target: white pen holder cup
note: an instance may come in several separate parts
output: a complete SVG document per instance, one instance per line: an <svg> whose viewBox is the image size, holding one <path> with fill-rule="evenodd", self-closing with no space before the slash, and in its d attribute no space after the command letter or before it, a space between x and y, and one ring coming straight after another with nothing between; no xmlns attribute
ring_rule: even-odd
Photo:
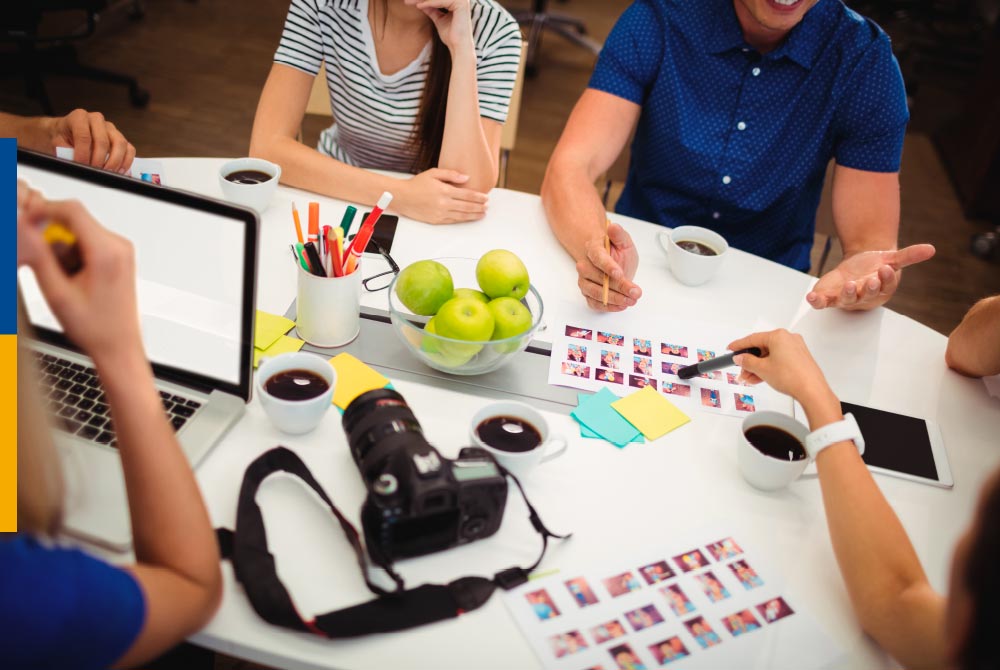
<svg viewBox="0 0 1000 670"><path fill-rule="evenodd" d="M329 348L342 346L354 340L360 332L360 304L362 284L361 265L359 261L352 273L342 277L320 277L306 271L297 263L297 286L296 319L298 335L308 343L318 347Z"/></svg>
<svg viewBox="0 0 1000 670"><path fill-rule="evenodd" d="M494 403L480 409L474 416L470 425L470 438L474 445L490 452L498 462L519 479L527 477L535 467L564 454L568 446L568 441L561 435L552 435L545 419L538 411L526 404L513 401ZM484 421L495 418L513 418L524 422L537 430L541 441L535 447L525 451L511 451L499 448L485 441L478 431Z"/></svg>

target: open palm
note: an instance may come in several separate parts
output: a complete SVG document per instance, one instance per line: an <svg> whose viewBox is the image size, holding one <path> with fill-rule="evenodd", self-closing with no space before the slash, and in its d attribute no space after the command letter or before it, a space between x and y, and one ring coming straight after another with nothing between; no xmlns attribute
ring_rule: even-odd
<svg viewBox="0 0 1000 670"><path fill-rule="evenodd" d="M860 252L847 257L834 269L823 275L806 297L807 301L815 308L838 307L848 310L867 310L881 305L888 301L898 288L900 272L904 267L928 260L935 254L935 248L928 244L917 244L900 250Z"/></svg>

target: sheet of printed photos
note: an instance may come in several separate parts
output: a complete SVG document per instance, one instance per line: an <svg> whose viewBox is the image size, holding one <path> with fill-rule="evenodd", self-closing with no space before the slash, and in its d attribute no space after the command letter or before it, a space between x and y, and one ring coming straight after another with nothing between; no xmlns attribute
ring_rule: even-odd
<svg viewBox="0 0 1000 670"><path fill-rule="evenodd" d="M726 354L725 344L705 344L706 336L684 335L678 327L671 329L662 324L644 322L642 331L623 321L617 329L595 328L579 320L575 322L558 323L553 338L549 377L549 384L573 387L596 392L604 386L621 397L649 385L664 394L683 411L701 410L743 417L761 409L788 409L774 404L780 396L765 385L751 386L740 382L738 366L708 373L683 381L676 375L679 368ZM689 325L686 329L689 333L704 329L693 328Z"/></svg>
<svg viewBox="0 0 1000 670"><path fill-rule="evenodd" d="M545 668L556 670L638 670L654 668L725 668L784 667L804 669L823 667L839 651L811 616L800 611L798 603L783 591L774 573L765 574L756 555L750 556L737 538L716 534L705 535L702 543L677 546L646 557L590 569L560 569L557 574L534 580L505 594L506 604Z"/></svg>

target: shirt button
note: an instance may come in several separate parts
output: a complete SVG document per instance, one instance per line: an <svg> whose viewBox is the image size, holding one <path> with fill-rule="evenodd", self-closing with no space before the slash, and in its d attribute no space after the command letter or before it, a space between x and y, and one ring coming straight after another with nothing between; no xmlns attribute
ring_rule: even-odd
<svg viewBox="0 0 1000 670"><path fill-rule="evenodd" d="M746 123L741 121L737 125L738 130L742 131L746 129Z"/></svg>
<svg viewBox="0 0 1000 670"><path fill-rule="evenodd" d="M724 176L723 176L722 180L723 184L727 184L728 185L731 181L731 177L728 175Z"/></svg>
<svg viewBox="0 0 1000 670"><path fill-rule="evenodd" d="M718 219L719 219L721 215L720 212L717 211L712 213L712 218L717 220Z"/></svg>
<svg viewBox="0 0 1000 670"><path fill-rule="evenodd" d="M758 67L754 67L752 70L752 75L756 77L760 75L761 69Z"/></svg>

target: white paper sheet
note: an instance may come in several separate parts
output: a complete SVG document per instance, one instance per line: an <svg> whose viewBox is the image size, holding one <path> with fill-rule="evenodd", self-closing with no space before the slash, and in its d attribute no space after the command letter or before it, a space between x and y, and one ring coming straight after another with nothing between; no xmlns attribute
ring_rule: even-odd
<svg viewBox="0 0 1000 670"><path fill-rule="evenodd" d="M637 317L634 313L598 314L583 306L562 304L553 322L549 383L592 391L607 388L617 395L624 396L649 384L664 394L683 411L690 413L696 409L735 416L744 416L759 410L791 411L790 400L765 385L750 386L737 382L739 368L733 367L682 382L676 375L678 368L727 353L726 344L747 333L741 332L726 333L726 327L666 317L653 320Z"/></svg>
<svg viewBox="0 0 1000 670"><path fill-rule="evenodd" d="M545 668L553 670L637 670L664 667L682 669L806 669L826 667L842 653L795 596L785 591L778 571L770 570L761 554L722 531L703 530L685 538L671 538L646 554L598 566L564 566L558 571L505 593L506 605Z"/></svg>

